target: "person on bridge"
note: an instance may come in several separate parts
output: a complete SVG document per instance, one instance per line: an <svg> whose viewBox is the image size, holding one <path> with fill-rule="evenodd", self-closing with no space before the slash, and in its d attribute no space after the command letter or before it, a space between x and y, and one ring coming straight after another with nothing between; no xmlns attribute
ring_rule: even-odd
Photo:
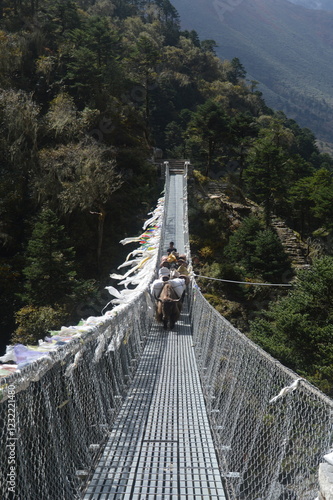
<svg viewBox="0 0 333 500"><path fill-rule="evenodd" d="M167 253L168 255L173 252L176 253L177 253L177 249L174 247L174 243L172 240L169 244L169 248L167 249Z"/></svg>
<svg viewBox="0 0 333 500"><path fill-rule="evenodd" d="M158 269L158 274L159 278L163 278L165 276L170 276L170 266L169 262L165 261L164 262L163 261L159 270Z"/></svg>
<svg viewBox="0 0 333 500"><path fill-rule="evenodd" d="M179 258L177 262L178 266L177 269L177 273L178 271L179 275L183 275L188 276L189 274L189 272L187 268L187 264L185 260L180 258Z"/></svg>

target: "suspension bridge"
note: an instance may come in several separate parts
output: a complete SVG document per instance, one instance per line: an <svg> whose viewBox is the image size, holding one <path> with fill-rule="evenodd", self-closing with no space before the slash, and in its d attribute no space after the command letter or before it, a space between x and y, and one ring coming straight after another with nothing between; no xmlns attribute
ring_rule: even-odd
<svg viewBox="0 0 333 500"><path fill-rule="evenodd" d="M115 307L100 317L89 318L77 326L64 328L35 348L13 347L8 350L0 381L0 498L27 500L177 499L276 500L314 500L318 495L318 467L332 443L332 421L333 401L271 357L236 329L209 305L192 279L188 288L180 319L172 331L165 331L154 319L154 306L149 290L161 256L171 240L175 241L178 251L190 257L187 215L187 162L170 163L166 164L165 193L141 237L136 239L141 245L132 255L131 269L123 275L115 276L124 287L120 292L109 286Z"/></svg>

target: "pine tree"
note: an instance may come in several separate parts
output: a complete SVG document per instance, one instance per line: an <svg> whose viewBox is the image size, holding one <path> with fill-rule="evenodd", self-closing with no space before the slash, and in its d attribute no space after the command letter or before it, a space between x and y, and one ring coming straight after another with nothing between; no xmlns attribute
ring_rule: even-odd
<svg viewBox="0 0 333 500"><path fill-rule="evenodd" d="M53 306L57 304L64 304L75 294L78 284L74 267L74 258L75 256L73 248L69 246L69 240L58 218L52 210L48 209L44 209L41 213L34 227L31 238L28 243L26 260L27 264L23 271L26 281L24 285L25 292L22 298L28 303L37 306Z"/></svg>
<svg viewBox="0 0 333 500"><path fill-rule="evenodd" d="M230 128L229 119L225 112L223 106L217 103L212 100L208 100L203 104L198 107L196 112L192 116L188 129L192 136L192 144L198 143L200 146L202 156L207 160L205 175L208 176L211 170L218 151L219 151L228 140L230 136Z"/></svg>
<svg viewBox="0 0 333 500"><path fill-rule="evenodd" d="M251 337L265 349L282 362L299 373L305 376L323 390L331 395L333 390L333 353L331 340L333 331L333 303L331 291L333 284L333 258L326 256L315 261L311 269L299 271L293 289L288 295L277 302L272 304L268 311L263 314L261 318L254 321L251 326Z"/></svg>
<svg viewBox="0 0 333 500"><path fill-rule="evenodd" d="M284 250L281 242L276 234L270 229L265 229L263 225L259 219L255 217L247 217L243 222L237 231L232 234L225 249L225 255L230 263L233 263L242 268L247 276L259 276L268 281L277 281L281 282L284 274L290 270L290 264Z"/></svg>

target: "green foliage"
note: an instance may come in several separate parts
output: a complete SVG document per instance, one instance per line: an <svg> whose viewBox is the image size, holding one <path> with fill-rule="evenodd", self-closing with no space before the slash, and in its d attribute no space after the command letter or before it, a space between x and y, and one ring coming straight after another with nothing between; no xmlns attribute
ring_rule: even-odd
<svg viewBox="0 0 333 500"><path fill-rule="evenodd" d="M217 279L215 280L208 280L204 278L198 278L197 281L202 293L206 295L207 293L211 299L215 296L215 304L219 302L219 297L223 289L223 283L217 280L222 277L222 267L220 263L214 262L210 264L206 261L200 268L200 275ZM205 256L203 252L202 261L204 262Z"/></svg>
<svg viewBox="0 0 333 500"><path fill-rule="evenodd" d="M220 147L228 141L229 137L229 121L223 106L211 100L206 102L198 107L195 113L194 112L188 127L188 130L191 135L191 143L197 146L198 153L206 163L206 176L211 169Z"/></svg>
<svg viewBox="0 0 333 500"><path fill-rule="evenodd" d="M264 229L262 222L255 216L244 219L241 225L230 237L228 245L225 250L225 256L233 262L238 262L246 267L250 266L251 255L255 246L255 241L258 233ZM249 250L246 249L249 245Z"/></svg>
<svg viewBox="0 0 333 500"><path fill-rule="evenodd" d="M0 344L6 345L10 339L10 335L14 329L15 325L14 318L15 313L20 306L20 302L17 296L18 291L21 286L21 276L15 269L13 264L9 264L4 258L0 260L0 313L1 317L0 334Z"/></svg>
<svg viewBox="0 0 333 500"><path fill-rule="evenodd" d="M287 120L282 113L277 113L273 116L262 115L257 119L260 127L258 137L253 140L244 162L245 168L243 177L248 195L263 206L267 226L272 213L289 220L302 235L311 232L316 212L315 208L315 193L321 191L321 201L317 197L320 216L322 221L330 219L329 194L324 194L322 182L318 182L322 188L316 188L316 167L324 164L324 157L316 152L313 136L306 129L302 130L291 120ZM330 170L327 165L325 171Z"/></svg>
<svg viewBox="0 0 333 500"><path fill-rule="evenodd" d="M66 304L70 309L82 295L83 283L77 280L74 264L75 253L73 248L69 246L69 240L64 230L64 226L60 225L59 220L55 214L49 209L44 209L41 213L33 229L31 238L27 246L26 265L23 271L25 278L23 298L27 303L36 306L50 306L54 307L57 304Z"/></svg>
<svg viewBox="0 0 333 500"><path fill-rule="evenodd" d="M86 19L84 23L79 27L69 31L66 37L66 41L64 55L64 60L66 67L66 72L64 76L65 81L74 92L76 97L84 102L91 102L96 104L104 93L104 89L109 87L108 82L108 78L114 78L120 72L117 61L117 50L120 37L114 28L112 29L107 19L91 16Z"/></svg>
<svg viewBox="0 0 333 500"><path fill-rule="evenodd" d="M13 72L19 68L22 58L22 51L19 38L16 34L7 33L4 31L0 31L0 84L3 89L10 85L11 78L13 77Z"/></svg>
<svg viewBox="0 0 333 500"><path fill-rule="evenodd" d="M229 74L228 73L228 78L233 84L237 84L238 82L246 77L246 71L244 67L240 61L239 58L236 57L231 60L231 68L232 68Z"/></svg>
<svg viewBox="0 0 333 500"><path fill-rule="evenodd" d="M113 151L109 148L92 140L85 140L84 142L74 143L59 146L50 150L46 149L40 151L40 167L39 178L36 182L42 201L53 200L63 213L72 213L75 209L88 210L97 210L106 205L110 200L112 193L121 187L122 180L116 169L116 164Z"/></svg>
<svg viewBox="0 0 333 500"><path fill-rule="evenodd" d="M312 212L315 218L319 220L327 229L332 230L333 228L333 177L331 172L324 168L322 168L316 172L311 180L312 191L310 197L313 204Z"/></svg>
<svg viewBox="0 0 333 500"><path fill-rule="evenodd" d="M230 237L228 245L225 248L225 257L238 268L242 271L244 277L256 277L260 276L265 280L269 282L276 282L283 283L284 277L290 272L290 264L285 253L281 242L276 234L270 229L265 229L262 223L257 217L249 217L244 219L240 227Z"/></svg>
<svg viewBox="0 0 333 500"><path fill-rule="evenodd" d="M215 261L220 261L223 254L223 247L226 242L226 228L228 224L228 218L216 200L202 200L196 205L193 204L190 209L191 236L193 240L197 239L197 243L192 246L192 252L201 254L205 262L210 264ZM205 179L198 171L195 175L198 180Z"/></svg>
<svg viewBox="0 0 333 500"><path fill-rule="evenodd" d="M16 313L16 321L18 326L14 333L11 341L13 344L20 343L26 345L36 345L39 339L43 339L47 335L48 331L60 329L66 319L67 314L65 308L53 308L49 306L44 306L40 307L36 306L25 306Z"/></svg>
<svg viewBox="0 0 333 500"><path fill-rule="evenodd" d="M289 195L289 203L293 210L294 217L298 215L300 222L300 226L301 234L313 232L319 227L329 232L333 231L332 218L333 214L332 210L333 202L333 180L332 173L324 167L314 172L313 176L304 177L300 179L290 188Z"/></svg>
<svg viewBox="0 0 333 500"><path fill-rule="evenodd" d="M286 157L281 147L276 146L269 141L260 141L259 139L249 152L248 159L248 164L244 174L244 179L250 194L258 202L263 204L265 212L266 223L268 224L273 208L274 201L279 199L285 195L286 185Z"/></svg>
<svg viewBox="0 0 333 500"><path fill-rule="evenodd" d="M61 93L51 101L49 110L46 116L47 132L54 134L55 138L63 142L70 140L78 135L80 127L79 128L78 112L73 99L69 94Z"/></svg>
<svg viewBox="0 0 333 500"><path fill-rule="evenodd" d="M200 46L204 52L211 52L215 54L215 49L217 46L215 40L209 39L205 40L203 40L200 42Z"/></svg>
<svg viewBox="0 0 333 500"><path fill-rule="evenodd" d="M38 105L32 100L31 96L22 91L10 90L0 92L0 106L1 132L2 136L1 141L1 154L4 158L6 162L10 162L16 170L19 169L26 174L25 169L29 166L31 161L34 160L37 146L37 135L38 123L37 118L39 111Z"/></svg>
<svg viewBox="0 0 333 500"><path fill-rule="evenodd" d="M254 321L251 326L251 337L262 346L285 364L311 380L326 391L329 386L329 393L333 394L333 351L331 343L333 331L333 303L331 295L331 291L333 284L333 258L326 256L315 261L311 269L298 272L294 288L287 296L271 306L267 312L261 318Z"/></svg>

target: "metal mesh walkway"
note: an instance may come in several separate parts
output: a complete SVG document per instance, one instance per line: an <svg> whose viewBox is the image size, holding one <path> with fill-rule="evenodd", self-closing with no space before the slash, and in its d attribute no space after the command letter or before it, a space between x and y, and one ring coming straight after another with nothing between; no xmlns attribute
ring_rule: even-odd
<svg viewBox="0 0 333 500"><path fill-rule="evenodd" d="M182 175L170 175L169 183L168 204L168 209L165 228L164 231L164 248L167 249L170 241L174 241L177 249L179 253L183 253L185 249L184 234L184 214L183 191L183 182Z"/></svg>
<svg viewBox="0 0 333 500"><path fill-rule="evenodd" d="M189 316L185 301L181 317L172 331L164 331L161 325L154 323L149 334L144 351L127 397L116 420L108 442L101 456L97 467L84 495L84 500L121 499L216 499L223 500L225 497L202 392L194 354L193 343ZM184 252L185 247L183 190L184 186L184 176L178 173L170 176L166 197L167 213L165 222L163 248L167 248L170 241L174 241L179 252Z"/></svg>
<svg viewBox="0 0 333 500"><path fill-rule="evenodd" d="M153 326L128 395L119 414L106 446L84 496L84 500L121 499L206 499L224 499L225 497L212 439L193 351L192 337L185 303L181 319L172 331L164 331L160 325Z"/></svg>

